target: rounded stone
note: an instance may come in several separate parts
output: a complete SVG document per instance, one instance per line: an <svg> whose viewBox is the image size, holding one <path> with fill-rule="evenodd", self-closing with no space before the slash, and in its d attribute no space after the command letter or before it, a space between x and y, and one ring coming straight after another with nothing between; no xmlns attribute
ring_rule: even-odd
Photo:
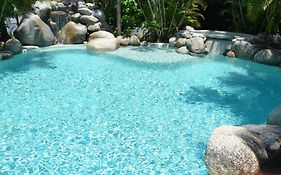
<svg viewBox="0 0 281 175"><path fill-rule="evenodd" d="M264 152L266 153L265 149L260 141L247 129L242 127L228 126L222 126L216 129L215 129L210 138L207 147L205 158L205 162L210 174L213 175L256 175L260 170L260 163L255 151Z"/></svg>
<svg viewBox="0 0 281 175"><path fill-rule="evenodd" d="M85 25L90 26L88 25L93 25L98 22L98 19L93 16L89 15L82 15L80 18L80 22Z"/></svg>
<svg viewBox="0 0 281 175"><path fill-rule="evenodd" d="M181 54L185 54L189 53L189 51L186 46L182 46L182 47L176 49L176 52Z"/></svg>
<svg viewBox="0 0 281 175"><path fill-rule="evenodd" d="M141 45L140 41L136 35L132 35L129 40L130 45L136 46L140 46Z"/></svg>
<svg viewBox="0 0 281 175"><path fill-rule="evenodd" d="M19 40L18 40L14 38L15 39L10 39L7 41L6 42L4 46L4 50L7 51L9 51L13 53L14 54L18 54L22 52L22 45Z"/></svg>
<svg viewBox="0 0 281 175"><path fill-rule="evenodd" d="M259 51L255 54L253 62L254 61L258 63L269 65L275 66L279 66L281 63L281 58L280 53L277 52L277 51L269 49L264 49Z"/></svg>
<svg viewBox="0 0 281 175"><path fill-rule="evenodd" d="M177 48L181 48L180 47L186 46L186 40L188 39L184 38L178 38L175 45L176 45Z"/></svg>
<svg viewBox="0 0 281 175"><path fill-rule="evenodd" d="M254 56L257 52L257 50L250 42L242 40L236 40L233 45L231 49L232 50L234 51L237 57L242 59L251 60L255 57Z"/></svg>
<svg viewBox="0 0 281 175"><path fill-rule="evenodd" d="M115 37L112 33L105 31L98 31L93 33L89 36L89 40L99 38L103 38L114 39Z"/></svg>
<svg viewBox="0 0 281 175"><path fill-rule="evenodd" d="M171 37L169 40L169 45L170 47L174 47L176 44L176 39L177 41L176 37Z"/></svg>
<svg viewBox="0 0 281 175"><path fill-rule="evenodd" d="M71 44L80 44L84 42L86 38L87 28L87 27L81 24L77 24L71 21L72 22L69 22L63 27L59 33L58 39L60 43Z"/></svg>
<svg viewBox="0 0 281 175"><path fill-rule="evenodd" d="M92 15L93 13L90 9L86 8L78 8L78 13L80 13L82 15Z"/></svg>
<svg viewBox="0 0 281 175"><path fill-rule="evenodd" d="M114 38L97 38L90 40L87 44L87 46L86 44L87 49L97 51L112 51L116 50L119 46L119 45L116 39Z"/></svg>

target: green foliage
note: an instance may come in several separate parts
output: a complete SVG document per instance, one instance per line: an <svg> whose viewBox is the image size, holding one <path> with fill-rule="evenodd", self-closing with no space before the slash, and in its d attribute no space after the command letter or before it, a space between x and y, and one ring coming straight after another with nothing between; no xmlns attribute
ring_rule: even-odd
<svg viewBox="0 0 281 175"><path fill-rule="evenodd" d="M218 0L218 3L225 3L227 8L221 11L223 15L231 15L233 24L232 28L234 31L238 31L250 33L261 33L259 32L275 33L279 32L281 21L281 15L280 11L281 7L281 0Z"/></svg>

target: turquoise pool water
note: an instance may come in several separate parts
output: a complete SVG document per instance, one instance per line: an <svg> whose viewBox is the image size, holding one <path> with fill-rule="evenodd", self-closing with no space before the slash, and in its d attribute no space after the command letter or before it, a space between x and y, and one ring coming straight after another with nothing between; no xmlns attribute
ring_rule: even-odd
<svg viewBox="0 0 281 175"><path fill-rule="evenodd" d="M185 55L180 55L171 51L152 48L142 49L129 47L120 49L112 53L94 53L88 52L82 47L67 46L61 49L51 48L43 49L23 54L7 61L0 62L0 174L125 174L158 174L185 175L208 174L204 162L204 152L207 141L213 129L221 125L239 125L253 123L266 123L266 117L274 107L281 105L281 72L279 68L265 66L246 61L216 56L209 56L205 58L197 58ZM155 63L136 62L136 58ZM156 63L162 60L169 63ZM181 63L172 63L174 60Z"/></svg>

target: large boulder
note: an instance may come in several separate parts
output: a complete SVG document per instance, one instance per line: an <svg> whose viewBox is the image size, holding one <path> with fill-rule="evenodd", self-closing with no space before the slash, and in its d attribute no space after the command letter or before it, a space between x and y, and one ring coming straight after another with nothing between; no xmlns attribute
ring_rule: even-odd
<svg viewBox="0 0 281 175"><path fill-rule="evenodd" d="M71 44L80 44L84 42L86 38L87 28L87 27L81 24L77 24L71 21L72 22L69 22L63 27L59 33L58 39L60 43Z"/></svg>
<svg viewBox="0 0 281 175"><path fill-rule="evenodd" d="M33 5L33 9L35 13L36 14L45 22L47 22L50 17L51 9L52 9L51 5L49 1L36 1Z"/></svg>
<svg viewBox="0 0 281 175"><path fill-rule="evenodd" d="M4 49L5 51L9 51L13 53L14 55L17 54L21 53L22 51L22 45L19 40L15 39L10 39L7 41L6 42L4 46Z"/></svg>
<svg viewBox="0 0 281 175"><path fill-rule="evenodd" d="M98 22L98 19L96 17L89 15L82 15L80 18L80 22L85 25L90 26L88 25L93 25Z"/></svg>
<svg viewBox="0 0 281 175"><path fill-rule="evenodd" d="M47 46L54 44L55 38L50 28L47 24L42 21L38 15L30 14L24 16L19 26L15 31L14 34L17 39L23 44L28 45Z"/></svg>
<svg viewBox="0 0 281 175"><path fill-rule="evenodd" d="M277 51L270 49L264 49L259 51L255 54L253 62L254 61L258 63L270 65L275 66L279 66L281 63L281 57L280 53L277 52Z"/></svg>
<svg viewBox="0 0 281 175"><path fill-rule="evenodd" d="M268 157L265 149L265 145L255 136L247 129L242 127L228 126L222 126L216 129L215 129L210 138L207 147L205 159L205 162L210 174L213 175L256 175L260 170L260 162Z"/></svg>
<svg viewBox="0 0 281 175"><path fill-rule="evenodd" d="M279 108L275 108L268 117L267 122L269 125L280 125L281 127L281 107L277 107Z"/></svg>
<svg viewBox="0 0 281 175"><path fill-rule="evenodd" d="M93 33L89 36L89 40L95 39L98 38L103 38L114 39L115 37L112 33L105 31L98 31Z"/></svg>
<svg viewBox="0 0 281 175"><path fill-rule="evenodd" d="M177 38L175 37L171 37L169 40L169 45L170 47L174 47L176 44L176 42Z"/></svg>
<svg viewBox="0 0 281 175"><path fill-rule="evenodd" d="M119 46L118 41L114 38L97 38L90 40L87 44L87 49L97 51L112 51L116 50Z"/></svg>
<svg viewBox="0 0 281 175"><path fill-rule="evenodd" d="M186 45L189 50L194 53L201 54L205 53L206 51L206 47L204 41L205 39L204 38L199 36L195 36L195 37L190 38L186 40Z"/></svg>
<svg viewBox="0 0 281 175"><path fill-rule="evenodd" d="M252 60L254 57L254 56L257 52L258 51L250 42L242 40L238 40L236 41L235 41L233 45L231 50L234 51L237 57L240 58L248 60Z"/></svg>

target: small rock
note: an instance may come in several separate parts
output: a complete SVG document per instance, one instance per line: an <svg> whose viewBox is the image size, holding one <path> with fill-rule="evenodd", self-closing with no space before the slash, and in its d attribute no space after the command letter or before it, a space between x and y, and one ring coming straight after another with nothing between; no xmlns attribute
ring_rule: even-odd
<svg viewBox="0 0 281 175"><path fill-rule="evenodd" d="M229 49L227 49L223 54L223 55L231 58L235 58L236 56L234 52Z"/></svg>
<svg viewBox="0 0 281 175"><path fill-rule="evenodd" d="M171 37L169 40L169 45L170 47L174 47L176 44L176 39L177 41L176 37Z"/></svg>
<svg viewBox="0 0 281 175"><path fill-rule="evenodd" d="M93 16L89 15L82 15L80 18L80 22L83 24L88 26L89 25L93 25L98 22L98 19Z"/></svg>
<svg viewBox="0 0 281 175"><path fill-rule="evenodd" d="M71 16L71 20L76 23L79 22L81 15L80 13L76 13L72 15Z"/></svg>
<svg viewBox="0 0 281 175"><path fill-rule="evenodd" d="M176 49L176 52L181 54L185 54L189 53L189 51L186 46L182 46L182 47Z"/></svg>
<svg viewBox="0 0 281 175"><path fill-rule="evenodd" d="M93 13L90 9L86 8L78 8L78 13L80 13L82 15L92 15Z"/></svg>
<svg viewBox="0 0 281 175"><path fill-rule="evenodd" d="M93 25L89 25L88 27L88 31L93 32L99 31L101 28L101 23L99 22Z"/></svg>
<svg viewBox="0 0 281 175"><path fill-rule="evenodd" d="M18 54L20 54L22 51L22 45L19 40L18 40L14 38L15 39L10 39L7 41L6 42L4 46L4 50L7 51L9 51L13 53L13 55Z"/></svg>
<svg viewBox="0 0 281 175"><path fill-rule="evenodd" d="M185 30L190 31L194 31L195 29L194 28L190 26L187 26L186 25Z"/></svg>
<svg viewBox="0 0 281 175"><path fill-rule="evenodd" d="M129 40L130 45L136 46L140 46L141 43L140 42L136 35L132 35Z"/></svg>
<svg viewBox="0 0 281 175"><path fill-rule="evenodd" d="M0 52L0 54L1 60L5 60L9 59L13 57L13 53L9 51L2 51L4 52Z"/></svg>
<svg viewBox="0 0 281 175"><path fill-rule="evenodd" d="M186 44L187 39L185 38L178 38L176 42L176 47L179 48L187 45Z"/></svg>

